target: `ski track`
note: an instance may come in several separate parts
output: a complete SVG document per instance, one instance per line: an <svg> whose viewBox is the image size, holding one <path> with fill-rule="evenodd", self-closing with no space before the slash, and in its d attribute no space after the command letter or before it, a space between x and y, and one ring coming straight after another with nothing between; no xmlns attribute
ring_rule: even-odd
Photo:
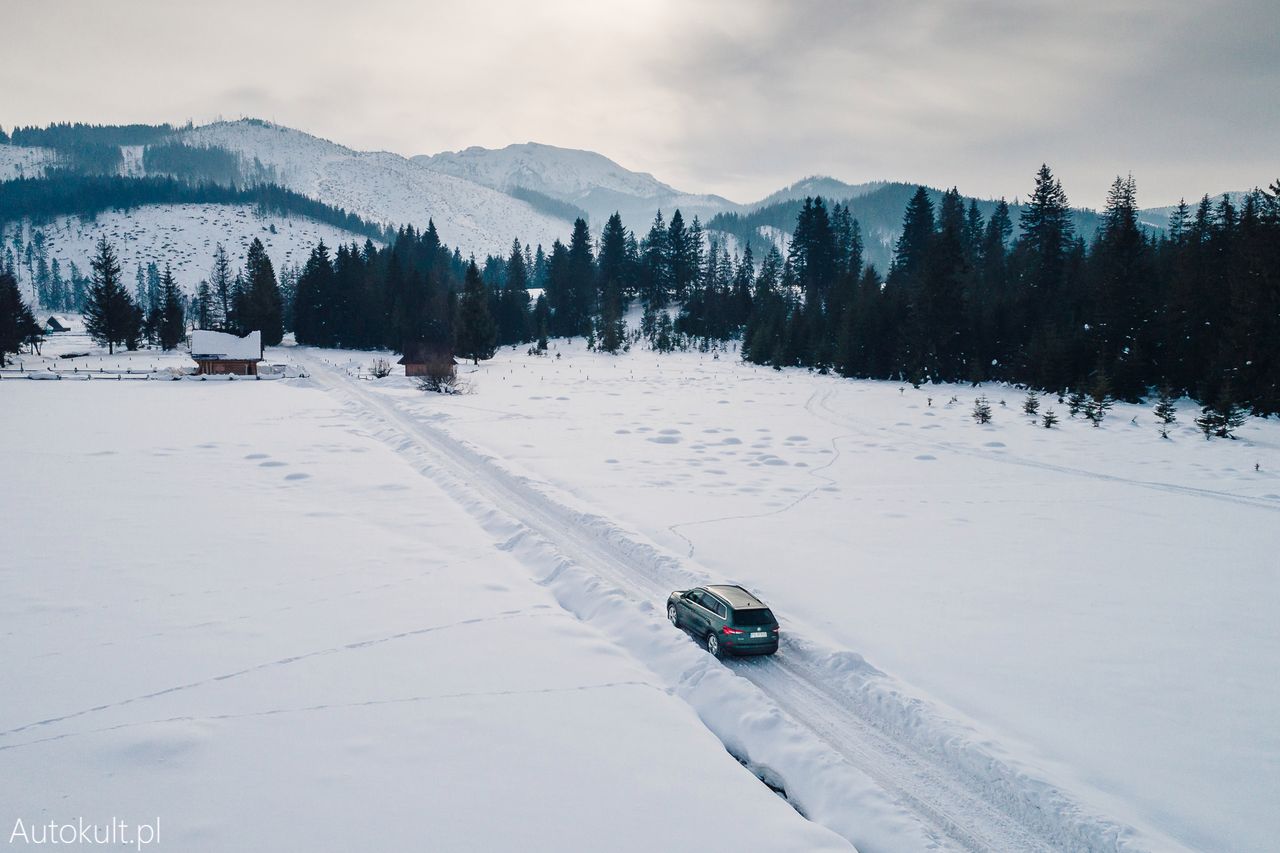
<svg viewBox="0 0 1280 853"><path fill-rule="evenodd" d="M446 630L532 614L519 610L510 610L491 616L481 616L449 623L408 630L384 636L304 652L282 658L256 664L234 671L164 688L147 693L22 724L0 732L0 740L29 730L58 724L90 715L238 678L265 670L289 665L318 657L348 652ZM0 743L0 752L17 746Z"/></svg>
<svg viewBox="0 0 1280 853"><path fill-rule="evenodd" d="M787 795L801 813L854 840L848 816L812 808L805 798L831 800L830 779L871 779L899 812L918 823L923 846L947 849L1125 851L1180 848L1174 841L1105 817L1013 760L1005 760L985 737L918 698L855 653L824 648L788 630L779 654L767 659L700 663L677 675L674 692L689 701L730 751L777 755L778 730L729 725L691 694L704 682L741 691L739 680L714 681L719 673L732 673L758 689L752 705L733 712L746 720L775 708L829 760L801 766L816 779L788 778L780 767L753 767L759 776L780 775ZM498 546L515 553L554 593L564 608L588 623L623 600L654 623L643 636L657 646L666 625L659 605L672 590L708 583L710 575L688 560L678 558L609 519L573 507L573 501L540 482L512 471L504 462L399 407L393 399L364 388L315 353L300 351L314 384L338 398L381 439L463 505L487 529L516 532ZM555 558L553 571L526 558L530 537ZM834 389L816 392L805 406L825 410ZM851 769L849 774L831 776L832 757ZM646 647L618 642L644 662ZM851 780L848 799L867 803L866 791L856 792ZM558 585L571 573L579 583L567 592ZM865 427L842 419L839 425L863 434ZM656 652L650 655L655 672L663 668Z"/></svg>

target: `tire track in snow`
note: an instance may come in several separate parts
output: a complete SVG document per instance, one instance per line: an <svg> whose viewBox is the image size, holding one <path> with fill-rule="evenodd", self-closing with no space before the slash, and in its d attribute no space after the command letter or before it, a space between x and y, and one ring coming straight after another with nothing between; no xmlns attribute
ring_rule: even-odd
<svg viewBox="0 0 1280 853"><path fill-rule="evenodd" d="M864 774L922 826L931 846L970 850L1141 850L1150 845L1177 848L1165 839L1149 837L1083 806L1070 795L1022 767L1005 763L984 745L982 737L911 696L855 653L827 652L793 635L784 639L782 653L756 667L743 663L724 667L757 687L765 697L827 750L830 757ZM517 552L530 533L559 555L555 569L540 582L553 587L560 577L574 572L591 580L560 603L585 621L625 597L635 609L653 614L655 601L664 601L669 590L708 582L708 574L665 553L636 534L603 517L574 509L566 500L553 496L545 484L510 471L501 461L398 407L392 399L357 386L317 360L310 374L319 387L344 397L354 411L381 424L381 437L468 508L485 525L496 513L517 523L519 531L500 547ZM681 684L697 683L710 673L701 668L678 675ZM782 774L788 792L805 785ZM729 745L725 735L704 716L709 728ZM760 709L746 704L736 714L753 714ZM851 840L856 834L822 821ZM815 811L800 801L806 816Z"/></svg>

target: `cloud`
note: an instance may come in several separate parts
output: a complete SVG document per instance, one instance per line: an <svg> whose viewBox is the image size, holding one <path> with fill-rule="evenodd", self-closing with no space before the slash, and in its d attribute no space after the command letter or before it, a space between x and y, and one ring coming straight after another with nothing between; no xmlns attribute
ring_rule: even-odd
<svg viewBox="0 0 1280 853"><path fill-rule="evenodd" d="M1046 160L1060 173L1075 202L1099 204L1113 175L1132 171L1151 204L1269 181L1280 122L1273 95L1280 86L1280 24L1272 0L1231 0L1211 6L1182 0L1078 0L1069 4L1031 0L740 0L605 2L474 0L468 3L370 1L358 7L334 0L263 3L235 0L200 5L139 0L123 5L74 0L14 0L5 17L9 48L0 59L6 85L7 122L208 120L217 116L260 115L357 147L416 153L531 140L595 150L686 189L751 200L806 174L825 173L851 181L888 178L952 185L981 196L1026 194L1036 165Z"/></svg>

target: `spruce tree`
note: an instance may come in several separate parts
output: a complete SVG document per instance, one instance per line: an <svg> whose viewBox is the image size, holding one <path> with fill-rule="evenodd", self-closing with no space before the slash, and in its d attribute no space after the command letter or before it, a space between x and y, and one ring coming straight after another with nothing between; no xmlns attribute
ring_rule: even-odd
<svg viewBox="0 0 1280 853"><path fill-rule="evenodd" d="M1160 424L1160 433L1162 438L1168 438L1168 426L1177 421L1177 410L1170 388L1166 385L1161 388L1157 403L1153 411Z"/></svg>
<svg viewBox="0 0 1280 853"><path fill-rule="evenodd" d="M185 314L182 295L173 277L170 267L167 263L161 281L159 297L160 305L160 321L157 337L160 345L165 351L174 349L185 339L186 333Z"/></svg>
<svg viewBox="0 0 1280 853"><path fill-rule="evenodd" d="M548 341L550 312L545 294L539 294L533 309L532 321L537 339L536 352L545 353L548 349Z"/></svg>
<svg viewBox="0 0 1280 853"><path fill-rule="evenodd" d="M1035 389L1029 389L1023 401L1023 407L1024 413L1034 419L1039 410L1040 402L1039 396Z"/></svg>
<svg viewBox="0 0 1280 853"><path fill-rule="evenodd" d="M681 211L677 209L672 216L667 235L667 243L670 295L676 302L681 303L685 300L689 289L698 277L698 258L700 254L700 247L695 248L693 238L685 224Z"/></svg>
<svg viewBox="0 0 1280 853"><path fill-rule="evenodd" d="M621 289L615 280L610 280L605 286L597 337L599 351L615 354L623 347L625 340L625 327L623 319Z"/></svg>
<svg viewBox="0 0 1280 853"><path fill-rule="evenodd" d="M641 248L640 295L647 311L652 313L666 306L670 289L670 267L669 234L660 209L656 215Z"/></svg>
<svg viewBox="0 0 1280 853"><path fill-rule="evenodd" d="M526 250L522 250L519 241L514 240L505 267L505 279L503 287L498 296L498 311L495 318L498 329L498 345L523 343L530 339L530 298L528 292L528 268L526 262Z"/></svg>
<svg viewBox="0 0 1280 853"><path fill-rule="evenodd" d="M1052 408L1043 413L1042 418L1042 424L1045 429L1050 429L1058 423L1058 418Z"/></svg>
<svg viewBox="0 0 1280 853"><path fill-rule="evenodd" d="M1203 406L1201 415L1194 421L1208 439L1214 437L1235 439L1234 431L1244 424L1247 419L1248 412L1236 402L1230 383L1224 383L1215 402Z"/></svg>
<svg viewBox="0 0 1280 853"><path fill-rule="evenodd" d="M471 359L477 365L479 360L492 358L495 352L496 326L490 313L488 295L476 263L473 258L466 270L464 289L458 303L455 337L455 350L461 357Z"/></svg>
<svg viewBox="0 0 1280 853"><path fill-rule="evenodd" d="M596 278L591 236L585 220L579 218L575 221L568 251L565 283L567 287L566 299L563 308L565 315L562 319L561 326L567 336L588 335L592 330L592 317L596 300Z"/></svg>
<svg viewBox="0 0 1280 853"><path fill-rule="evenodd" d="M1098 371L1088 397L1084 405L1084 414L1094 427L1100 427L1101 422L1105 419L1107 412L1112 408L1114 401L1111 395L1111 382L1104 372Z"/></svg>
<svg viewBox="0 0 1280 853"><path fill-rule="evenodd" d="M23 345L38 338L41 330L31 311L22 298L16 278L12 273L6 270L0 273L0 367L7 365L7 355L20 353Z"/></svg>
<svg viewBox="0 0 1280 853"><path fill-rule="evenodd" d="M283 335L283 302L273 265L260 239L255 237L248 248L239 304L236 313L236 324L242 332L260 331L263 347L280 345Z"/></svg>
<svg viewBox="0 0 1280 853"><path fill-rule="evenodd" d="M196 318L196 327L203 330L211 329L214 315L213 295L208 281L202 279L197 288L195 308Z"/></svg>
<svg viewBox="0 0 1280 853"><path fill-rule="evenodd" d="M990 423L992 419L992 409L988 400L985 395L981 395L975 401L973 409L971 414L976 423L983 425Z"/></svg>
<svg viewBox="0 0 1280 853"><path fill-rule="evenodd" d="M1074 418L1084 410L1088 401L1088 397L1083 390L1077 389L1068 396L1068 404L1069 416Z"/></svg>
<svg viewBox="0 0 1280 853"><path fill-rule="evenodd" d="M86 331L97 344L108 346L109 352L113 354L115 345L133 343L132 349L136 349L141 333L141 318L137 309L121 282L121 269L113 247L103 235L98 241L95 255L91 261L92 280L85 309Z"/></svg>
<svg viewBox="0 0 1280 853"><path fill-rule="evenodd" d="M213 303L216 314L211 319L211 328L228 329L232 312L233 276L230 258L222 244L218 243L215 248L213 265L209 279L213 297Z"/></svg>

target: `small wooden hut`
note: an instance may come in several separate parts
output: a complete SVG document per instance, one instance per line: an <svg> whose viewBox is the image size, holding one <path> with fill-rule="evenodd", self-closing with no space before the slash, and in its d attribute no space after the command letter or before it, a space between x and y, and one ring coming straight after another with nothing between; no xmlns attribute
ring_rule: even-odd
<svg viewBox="0 0 1280 853"><path fill-rule="evenodd" d="M232 334L208 330L195 330L191 336L191 356L199 366L198 373L202 375L226 375L257 376L258 363L262 361L261 331L254 331L242 338Z"/></svg>
<svg viewBox="0 0 1280 853"><path fill-rule="evenodd" d="M419 341L406 344L404 348L404 354L397 364L404 365L406 377L427 376L433 367L450 366L455 364L451 347L446 345L423 342Z"/></svg>

